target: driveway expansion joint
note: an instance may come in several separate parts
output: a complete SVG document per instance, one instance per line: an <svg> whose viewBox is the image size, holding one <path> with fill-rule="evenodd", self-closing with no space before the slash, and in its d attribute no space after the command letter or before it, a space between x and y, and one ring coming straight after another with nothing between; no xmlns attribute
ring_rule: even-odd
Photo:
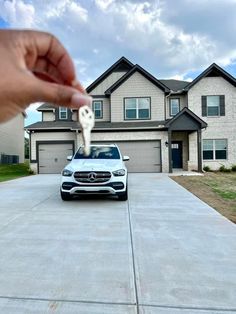
<svg viewBox="0 0 236 314"><path fill-rule="evenodd" d="M191 310L206 311L210 311L212 314L212 311L223 312L236 312L236 308L229 308L211 307L207 307L183 306L162 305L146 304L143 303L138 305L141 307L150 307L164 309L170 309Z"/></svg>
<svg viewBox="0 0 236 314"><path fill-rule="evenodd" d="M138 304L134 303L130 302L131 303L125 302L113 302L99 301L83 300L65 299L43 298L25 297L4 296L0 296L0 299L18 300L27 301L33 301L48 302L52 302L71 303L92 304L106 305L129 306L135 306Z"/></svg>
<svg viewBox="0 0 236 314"><path fill-rule="evenodd" d="M132 257L133 275L134 280L135 296L136 303L137 309L136 307L137 314L139 314L140 313L139 308L139 304L138 293L137 284L136 269L135 264L134 247L133 239L132 226L132 222L130 209L129 202L129 200L127 206L128 214L129 230L130 234L131 248Z"/></svg>

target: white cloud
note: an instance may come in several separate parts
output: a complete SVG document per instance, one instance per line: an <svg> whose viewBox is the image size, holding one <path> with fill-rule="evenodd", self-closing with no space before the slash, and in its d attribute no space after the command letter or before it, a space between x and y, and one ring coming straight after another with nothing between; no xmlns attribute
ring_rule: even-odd
<svg viewBox="0 0 236 314"><path fill-rule="evenodd" d="M99 8L104 11L106 11L110 5L114 3L116 1L114 0L95 0L95 3L98 7Z"/></svg>
<svg viewBox="0 0 236 314"><path fill-rule="evenodd" d="M210 1L202 1L179 0L175 2L171 0L98 0L47 0L43 1L33 0L0 0L0 16L13 27L33 27L54 33L66 47L75 61L75 65L80 79L84 83L93 80L109 67L114 62L123 55L130 59L134 63L138 63L156 76L161 78L170 77L188 77L188 72L200 71L215 62L224 67L232 63L236 56L236 50L232 31L236 26L236 0L215 0L213 7Z"/></svg>
<svg viewBox="0 0 236 314"><path fill-rule="evenodd" d="M22 0L12 0L14 1L7 0L3 0L1 4L0 5L0 16L5 20L9 22L12 27L29 28L30 28L34 25L35 17L35 10L33 5L28 3L26 3Z"/></svg>

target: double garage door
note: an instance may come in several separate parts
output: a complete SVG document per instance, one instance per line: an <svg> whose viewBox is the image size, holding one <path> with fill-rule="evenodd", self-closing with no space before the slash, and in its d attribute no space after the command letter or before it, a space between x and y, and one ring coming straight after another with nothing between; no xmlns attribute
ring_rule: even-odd
<svg viewBox="0 0 236 314"><path fill-rule="evenodd" d="M126 155L130 157L129 161L125 162L127 168L129 172L161 172L161 156L160 141L119 141L114 144L117 144L123 156Z"/></svg>
<svg viewBox="0 0 236 314"><path fill-rule="evenodd" d="M160 141L119 141L115 143L119 146L122 155L127 155L131 158L126 164L129 172L161 172L161 157ZM73 154L73 144L62 144L39 144L38 149L39 173L60 173L67 163L67 156ZM102 143L108 143L107 141Z"/></svg>

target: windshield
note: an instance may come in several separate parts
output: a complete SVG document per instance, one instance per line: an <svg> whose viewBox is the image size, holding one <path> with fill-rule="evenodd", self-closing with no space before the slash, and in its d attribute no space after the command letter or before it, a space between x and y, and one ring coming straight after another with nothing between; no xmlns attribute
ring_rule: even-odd
<svg viewBox="0 0 236 314"><path fill-rule="evenodd" d="M117 147L112 147L104 146L98 147L100 146L91 146L91 148L90 155L86 156L84 155L84 151L83 147L80 147L80 148L77 152L74 157L74 159L120 159L120 155L118 150Z"/></svg>

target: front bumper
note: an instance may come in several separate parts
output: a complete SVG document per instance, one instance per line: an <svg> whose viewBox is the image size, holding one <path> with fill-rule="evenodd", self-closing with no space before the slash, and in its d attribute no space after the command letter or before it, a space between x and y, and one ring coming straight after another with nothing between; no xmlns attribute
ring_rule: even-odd
<svg viewBox="0 0 236 314"><path fill-rule="evenodd" d="M72 194L111 194L115 195L119 192L124 192L126 189L126 182L124 177L123 176L123 180L117 181L112 181L107 183L93 184L82 184L72 181L64 180L62 180L61 189L62 192L66 192Z"/></svg>
<svg viewBox="0 0 236 314"><path fill-rule="evenodd" d="M124 192L126 191L127 179L127 175L123 176L117 176L119 177L112 176L109 181L102 183L103 182L98 183L81 182L76 181L73 175L70 177L62 176L61 185L61 191L64 192L70 193L71 195L82 194L113 194L113 195Z"/></svg>

